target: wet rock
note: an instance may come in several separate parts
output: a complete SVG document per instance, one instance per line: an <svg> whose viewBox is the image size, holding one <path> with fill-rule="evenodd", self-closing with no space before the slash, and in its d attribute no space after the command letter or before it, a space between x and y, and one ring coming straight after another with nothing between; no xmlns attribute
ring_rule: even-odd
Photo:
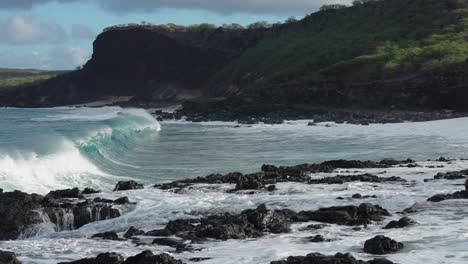
<svg viewBox="0 0 468 264"><path fill-rule="evenodd" d="M329 241L327 240L321 235L317 235L309 239L310 242L317 243Z"/></svg>
<svg viewBox="0 0 468 264"><path fill-rule="evenodd" d="M115 232L109 231L110 232L99 233L92 236L92 238L99 238L105 240L115 240L117 241L122 240Z"/></svg>
<svg viewBox="0 0 468 264"><path fill-rule="evenodd" d="M398 221L394 220L388 223L384 228L385 229L402 228L414 225L416 224L416 222L408 217L404 217L399 220Z"/></svg>
<svg viewBox="0 0 468 264"><path fill-rule="evenodd" d="M330 223L344 225L364 225L368 224L372 221L381 221L386 216L390 216L389 212L380 206L366 203L362 203L359 207L353 205L347 206L338 206L326 208L322 208L315 211L303 211L299 212L296 216L298 221L316 221L326 223Z"/></svg>
<svg viewBox="0 0 468 264"><path fill-rule="evenodd" d="M16 257L15 253L6 251L1 251L0 249L0 263L3 264L21 264L21 263Z"/></svg>
<svg viewBox="0 0 468 264"><path fill-rule="evenodd" d="M112 204L102 203L98 203L86 200L82 202L70 202L68 198L64 199L53 198L51 194L47 197L35 194L29 194L16 191L14 192L0 193L0 224L0 240L10 240L18 238L21 234L26 233L26 235L34 235L32 227L39 224L49 221L56 225L56 231L71 230L92 222L121 216L119 210L112 208Z"/></svg>
<svg viewBox="0 0 468 264"><path fill-rule="evenodd" d="M301 231L310 230L315 230L322 229L326 227L327 227L327 225L321 224L310 224L312 225L308 225L307 227L301 229Z"/></svg>
<svg viewBox="0 0 468 264"><path fill-rule="evenodd" d="M145 232L136 228L133 226L131 226L126 232L123 236L123 237L128 239L129 238L135 236L139 236L145 234Z"/></svg>
<svg viewBox="0 0 468 264"><path fill-rule="evenodd" d="M367 182L379 183L386 182L406 182L406 180L399 177L380 177L375 175L369 174L363 174L361 175L339 175L337 176L318 179L313 179L309 180L310 185L311 184L342 184L348 182L356 182L354 181Z"/></svg>
<svg viewBox="0 0 468 264"><path fill-rule="evenodd" d="M212 259L213 258L205 257L193 257L195 258L190 258L189 261L194 262L201 262L203 261Z"/></svg>
<svg viewBox="0 0 468 264"><path fill-rule="evenodd" d="M172 231L171 231L167 229L159 229L157 230L153 230L149 231L144 234L146 236L163 236L161 237L171 236L173 234Z"/></svg>
<svg viewBox="0 0 468 264"><path fill-rule="evenodd" d="M364 245L364 250L366 253L377 254L386 254L395 252L401 250L404 246L403 244L384 236L380 235L366 241Z"/></svg>
<svg viewBox="0 0 468 264"><path fill-rule="evenodd" d="M72 188L74 189L70 189L58 190L52 191L47 194L46 197L55 198L73 198L82 199L84 198L81 192L78 188Z"/></svg>
<svg viewBox="0 0 468 264"><path fill-rule="evenodd" d="M143 184L140 184L134 181L119 181L116 186L115 185L114 191L122 191L129 190L142 189L144 188Z"/></svg>
<svg viewBox="0 0 468 264"><path fill-rule="evenodd" d="M150 251L145 251L133 257L129 257L123 264L144 264L148 263L148 264L152 263L157 264L183 264L183 262L179 260L174 259L173 257L169 255L164 253L159 255L155 255Z"/></svg>
<svg viewBox="0 0 468 264"><path fill-rule="evenodd" d="M92 194L101 193L101 190L97 190L90 188L85 188L82 192L82 194L87 194L85 195L89 194Z"/></svg>
<svg viewBox="0 0 468 264"><path fill-rule="evenodd" d="M264 186L262 178L263 174L250 174L246 175L243 175L239 177L237 181L235 190L259 190L263 188Z"/></svg>
<svg viewBox="0 0 468 264"><path fill-rule="evenodd" d="M468 177L468 170L463 170L461 171L454 171L443 173L441 172L434 176L434 179L437 180L441 179L452 180L463 179L467 179Z"/></svg>
<svg viewBox="0 0 468 264"><path fill-rule="evenodd" d="M365 262L365 261L358 260L348 253L344 254L340 253L333 255L325 255L318 253L312 253L304 256L289 257L285 260L271 262L271 264L392 264L394 263L385 259L376 259Z"/></svg>
<svg viewBox="0 0 468 264"><path fill-rule="evenodd" d="M96 258L91 258L83 259L71 262L62 262L58 264L119 264L123 262L125 258L121 255L116 253L101 253L103 254L99 254Z"/></svg>
<svg viewBox="0 0 468 264"><path fill-rule="evenodd" d="M174 248L179 252L184 251L189 251L194 249L190 246L191 245L186 244L182 241L177 239L167 238L157 238L153 240L152 244L156 244L164 246L166 246Z"/></svg>
<svg viewBox="0 0 468 264"><path fill-rule="evenodd" d="M351 196L353 197L351 198L356 199L361 199L364 197L360 194L358 193Z"/></svg>
<svg viewBox="0 0 468 264"><path fill-rule="evenodd" d="M276 186L274 185L269 185L267 188L268 193L269 192L272 192L276 190Z"/></svg>
<svg viewBox="0 0 468 264"><path fill-rule="evenodd" d="M119 204L121 205L126 204L130 204L129 198L127 197L123 197L119 198L113 201L114 204Z"/></svg>
<svg viewBox="0 0 468 264"><path fill-rule="evenodd" d="M464 191L460 191L450 194L438 194L433 196L428 199L428 201L433 202L440 202L445 200L458 199L468 199L468 191L462 190Z"/></svg>

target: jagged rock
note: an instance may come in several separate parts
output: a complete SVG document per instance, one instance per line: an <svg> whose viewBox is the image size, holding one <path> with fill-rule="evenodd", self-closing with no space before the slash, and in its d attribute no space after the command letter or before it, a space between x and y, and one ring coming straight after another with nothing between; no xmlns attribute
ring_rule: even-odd
<svg viewBox="0 0 468 264"><path fill-rule="evenodd" d="M115 253L101 253L95 258L91 258L83 259L71 262L63 262L57 264L120 264L124 261L124 257L122 255Z"/></svg>
<svg viewBox="0 0 468 264"><path fill-rule="evenodd" d="M115 232L109 231L110 232L99 233L92 236L92 238L99 238L105 240L122 240Z"/></svg>
<svg viewBox="0 0 468 264"><path fill-rule="evenodd" d="M380 235L366 241L364 245L364 251L368 253L375 254L386 254L394 252L401 250L404 246L402 243L396 241L384 236Z"/></svg>
<svg viewBox="0 0 468 264"><path fill-rule="evenodd" d="M122 197L117 199L112 202L115 204L121 204L119 205L126 204L130 204L129 198L125 196L126 197Z"/></svg>
<svg viewBox="0 0 468 264"><path fill-rule="evenodd" d="M82 192L82 194L92 194L101 193L101 190L97 190L90 188L85 188Z"/></svg>
<svg viewBox="0 0 468 264"><path fill-rule="evenodd" d="M151 251L147 250L135 256L127 258L124 262L124 256L116 253L104 253L100 254L95 258L89 258L75 261L71 262L63 262L58 264L185 264L181 261L175 259L169 255L164 253L159 255L154 255Z"/></svg>
<svg viewBox="0 0 468 264"><path fill-rule="evenodd" d="M144 188L143 184L140 184L134 181L119 181L116 186L115 185L114 191L122 191L129 190L142 189Z"/></svg>
<svg viewBox="0 0 468 264"><path fill-rule="evenodd" d="M399 220L398 221L394 220L388 223L384 228L385 229L402 228L413 225L417 224L416 223L415 221L407 217L404 217Z"/></svg>
<svg viewBox="0 0 468 264"><path fill-rule="evenodd" d="M126 232L123 236L125 238L129 238L135 236L137 236L145 234L145 232L136 228L133 226L131 226Z"/></svg>
<svg viewBox="0 0 468 264"><path fill-rule="evenodd" d="M46 197L57 198L75 198L82 199L84 198L81 192L78 188L72 188L74 189L70 189L58 190L52 191L47 194Z"/></svg>
<svg viewBox="0 0 468 264"><path fill-rule="evenodd" d="M319 254L321 253L312 253L305 256L289 257L285 260L271 262L271 264L394 264L390 261L385 259L376 259L368 261L367 262L355 259L351 254L347 253L346 254L338 253L334 256Z"/></svg>
<svg viewBox="0 0 468 264"><path fill-rule="evenodd" d="M236 190L258 190L263 188L264 186L262 178L264 176L260 173L261 174L253 174L243 175L238 178L236 185Z"/></svg>
<svg viewBox="0 0 468 264"><path fill-rule="evenodd" d="M146 236L160 236L164 237L171 236L173 232L167 229L159 229L157 230L153 230L149 231L144 234Z"/></svg>
<svg viewBox="0 0 468 264"><path fill-rule="evenodd" d="M339 206L326 208L322 208L318 210L314 211L302 211L297 214L297 220L305 222L308 221L316 221L326 223L331 223L343 225L365 225L373 221L379 221L383 220L384 216L388 216L390 215L387 210L377 205L367 204L369 203L364 203L357 207L352 205L348 206Z"/></svg>
<svg viewBox="0 0 468 264"><path fill-rule="evenodd" d="M438 194L433 196L428 199L428 201L433 202L440 202L445 200L458 199L468 199L468 191L462 190L464 191L460 191L450 194Z"/></svg>
<svg viewBox="0 0 468 264"><path fill-rule="evenodd" d="M0 249L0 264L21 264L21 262L16 258L16 254L12 252L5 251L1 251Z"/></svg>
<svg viewBox="0 0 468 264"><path fill-rule="evenodd" d="M399 177L380 177L375 175L369 174L363 174L361 175L339 175L337 176L318 179L313 179L309 180L310 185L311 184L342 184L348 182L353 182L357 181L366 182L380 183L385 182L406 182L406 180Z"/></svg>
<svg viewBox="0 0 468 264"><path fill-rule="evenodd" d="M175 259L169 255L164 253L159 255L155 255L150 251L145 251L133 257L129 257L123 264L153 264L183 264L183 262Z"/></svg>
<svg viewBox="0 0 468 264"><path fill-rule="evenodd" d="M468 170L463 170L459 171L454 171L443 173L442 172L435 175L434 178L435 180L444 179L448 180L467 179L468 177Z"/></svg>

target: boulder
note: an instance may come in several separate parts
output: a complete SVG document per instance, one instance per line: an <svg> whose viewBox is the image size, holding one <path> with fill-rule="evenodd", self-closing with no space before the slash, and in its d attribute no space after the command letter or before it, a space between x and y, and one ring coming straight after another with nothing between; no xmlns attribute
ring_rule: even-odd
<svg viewBox="0 0 468 264"><path fill-rule="evenodd" d="M21 262L16 258L16 254L12 252L6 251L1 251L0 249L0 264L21 264Z"/></svg>
<svg viewBox="0 0 468 264"><path fill-rule="evenodd" d="M140 184L132 180L133 181L119 181L116 186L115 185L114 191L120 191L131 190L142 189L144 188L143 184Z"/></svg>
<svg viewBox="0 0 468 264"><path fill-rule="evenodd" d="M403 243L398 242L387 237L380 235L366 241L365 242L364 246L364 250L366 253L377 254L386 254L395 252L400 250L404 247Z"/></svg>
<svg viewBox="0 0 468 264"><path fill-rule="evenodd" d="M88 258L70 262L62 262L57 264L120 264L124 261L124 257L122 255L115 253L101 253L95 258Z"/></svg>
<svg viewBox="0 0 468 264"><path fill-rule="evenodd" d="M183 262L179 260L174 259L173 257L169 255L164 253L159 255L154 255L151 251L147 250L135 256L131 257L130 257L122 264L147 264L145 263L152 264L183 264Z"/></svg>
<svg viewBox="0 0 468 264"><path fill-rule="evenodd" d="M121 240L117 234L115 232L109 231L110 232L99 233L92 236L92 238L97 238L105 240L117 240L115 241Z"/></svg>
<svg viewBox="0 0 468 264"><path fill-rule="evenodd" d="M97 190L90 188L85 188L82 192L82 194L92 194L101 193L101 190Z"/></svg>
<svg viewBox="0 0 468 264"><path fill-rule="evenodd" d="M404 217L399 220L398 221L394 220L388 223L384 228L385 229L402 228L409 226L415 225L416 223L416 222L408 217Z"/></svg>
<svg viewBox="0 0 468 264"><path fill-rule="evenodd" d="M365 262L365 261L358 260L348 253L344 254L340 253L333 255L325 255L318 253L312 253L305 256L301 256L289 257L285 260L275 261L271 262L271 264L393 264L393 262L385 259L376 259Z"/></svg>
<svg viewBox="0 0 468 264"><path fill-rule="evenodd" d="M84 198L81 192L78 188L72 188L74 189L70 189L58 190L52 191L47 194L46 197L57 198L73 198L82 199Z"/></svg>
<svg viewBox="0 0 468 264"><path fill-rule="evenodd" d="M131 226L126 232L123 236L125 238L129 238L135 236L139 236L145 234L145 232L136 228L133 226Z"/></svg>

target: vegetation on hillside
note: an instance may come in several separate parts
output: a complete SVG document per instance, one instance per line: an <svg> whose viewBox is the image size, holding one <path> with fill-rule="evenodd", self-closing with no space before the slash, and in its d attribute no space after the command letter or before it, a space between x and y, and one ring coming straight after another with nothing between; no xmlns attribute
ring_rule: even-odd
<svg viewBox="0 0 468 264"><path fill-rule="evenodd" d="M367 1L363 0L351 7L332 9L326 8L319 12L312 14L297 22L284 25L275 31L275 35L267 38L254 47L249 49L217 75L213 82L239 83L239 80L251 87L273 87L281 83L305 80L315 81L336 80L365 81L404 77L426 69L431 69L465 61L468 57L468 13L467 0L393 0Z"/></svg>
<svg viewBox="0 0 468 264"><path fill-rule="evenodd" d="M14 88L20 87L24 85L30 84L34 82L43 81L51 78L57 76L55 75L35 75L31 76L14 77L8 78L0 78L0 88L2 91L16 89Z"/></svg>

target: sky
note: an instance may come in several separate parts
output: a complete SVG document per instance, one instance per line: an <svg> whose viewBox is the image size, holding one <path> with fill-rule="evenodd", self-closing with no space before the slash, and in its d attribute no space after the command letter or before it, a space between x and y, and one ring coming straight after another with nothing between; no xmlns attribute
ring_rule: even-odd
<svg viewBox="0 0 468 264"><path fill-rule="evenodd" d="M237 23L246 25L256 21L281 22L290 17L301 18L310 13L317 11L322 4L335 3L348 4L352 0L175 0L0 0L0 68L28 68L52 70L69 70L85 64L92 54L92 44L97 35L106 27L118 24L137 23L144 21L156 24L174 23L181 25L187 25L203 23L212 23L220 26L226 23Z"/></svg>

